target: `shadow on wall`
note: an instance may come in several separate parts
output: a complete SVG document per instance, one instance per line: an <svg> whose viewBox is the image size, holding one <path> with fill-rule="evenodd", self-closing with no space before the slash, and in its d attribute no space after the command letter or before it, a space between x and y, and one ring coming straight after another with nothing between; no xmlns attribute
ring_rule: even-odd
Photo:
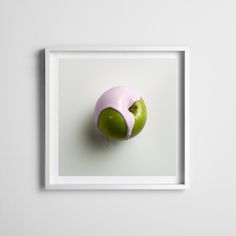
<svg viewBox="0 0 236 236"><path fill-rule="evenodd" d="M96 151L103 150L106 144L105 141L105 139L96 129L96 127L94 123L94 119L93 118L94 114L92 111L86 118L84 122L84 128L82 134L83 135L85 139L84 140L85 142L88 147L93 149Z"/></svg>
<svg viewBox="0 0 236 236"><path fill-rule="evenodd" d="M38 160L39 172L38 176L39 180L39 187L41 190L44 189L45 184L45 172L44 168L45 164L45 52L42 48L42 50L38 51L36 55L37 63L36 73L37 73L38 103L38 109L39 118L38 123L39 143L39 162Z"/></svg>

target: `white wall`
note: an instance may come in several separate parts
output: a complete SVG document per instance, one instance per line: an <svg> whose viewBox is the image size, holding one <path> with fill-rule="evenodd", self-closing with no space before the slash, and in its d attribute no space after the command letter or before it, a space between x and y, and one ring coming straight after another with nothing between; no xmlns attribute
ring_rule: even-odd
<svg viewBox="0 0 236 236"><path fill-rule="evenodd" d="M235 90L236 82L235 57L236 49L235 10L236 6L235 1L190 1L124 0L114 1L108 0L94 1L70 0L64 1L60 0L20 0L0 0L0 94L1 98L0 133L1 142L0 159L0 236L57 235L81 235L85 236L100 235L136 235L179 235L183 236L196 235L236 235L236 186L235 182L236 154L235 142L236 136L236 97ZM191 169L190 173L191 187L188 191L83 191L47 192L42 189L41 171L43 163L42 147L43 121L42 113L43 107L43 62L41 50L48 45L86 45L187 45L191 48L190 67L190 129Z"/></svg>

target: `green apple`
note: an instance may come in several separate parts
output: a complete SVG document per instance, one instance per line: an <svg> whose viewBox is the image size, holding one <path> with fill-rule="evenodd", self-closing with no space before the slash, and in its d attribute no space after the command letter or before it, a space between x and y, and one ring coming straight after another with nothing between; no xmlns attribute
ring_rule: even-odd
<svg viewBox="0 0 236 236"><path fill-rule="evenodd" d="M140 133L143 128L144 128L147 118L147 110L143 99L140 99L140 100L134 103L129 109L130 112L134 115L135 121L133 129L131 134L131 138L135 136Z"/></svg>
<svg viewBox="0 0 236 236"><path fill-rule="evenodd" d="M109 107L109 108L104 109L100 114L98 120L98 124L97 124L99 129L104 135L110 139L117 140L125 140L133 137L140 133L140 132L144 127L146 122L147 116L147 110L143 99L141 97L141 99L133 103L131 107L128 108L129 112L133 113L134 118L134 122L132 130L130 135L128 137L127 134L128 130L127 123L121 113L114 109Z"/></svg>

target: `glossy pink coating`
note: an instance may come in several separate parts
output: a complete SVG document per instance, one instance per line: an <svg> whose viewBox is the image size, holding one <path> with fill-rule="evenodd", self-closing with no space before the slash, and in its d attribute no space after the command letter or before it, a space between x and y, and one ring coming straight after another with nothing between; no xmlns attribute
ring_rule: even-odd
<svg viewBox="0 0 236 236"><path fill-rule="evenodd" d="M112 108L118 111L123 117L126 123L127 127L127 132L126 137L129 138L132 132L133 126L134 128L134 123L135 121L134 116L129 110L129 109L133 104L135 102L141 99L141 96L134 90L128 87L124 86L118 86L110 89L103 93L98 100L96 104L95 111L95 122L97 126L98 122L99 116L102 111L107 108Z"/></svg>

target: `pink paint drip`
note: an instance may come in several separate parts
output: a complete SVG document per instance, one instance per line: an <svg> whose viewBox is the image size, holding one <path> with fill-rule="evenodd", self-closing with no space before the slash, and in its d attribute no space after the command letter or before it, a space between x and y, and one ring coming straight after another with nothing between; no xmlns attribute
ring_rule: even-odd
<svg viewBox="0 0 236 236"><path fill-rule="evenodd" d="M118 111L123 117L126 123L127 127L127 131L126 138L128 139L130 136L132 132L134 126L134 122L135 122L134 116L129 110L129 109L133 104L135 102L141 99L141 97L137 92L130 88L125 86L118 86L110 89L103 93L98 100L96 104L95 111L95 122L97 126L100 113L105 109L108 108L112 108Z"/></svg>

